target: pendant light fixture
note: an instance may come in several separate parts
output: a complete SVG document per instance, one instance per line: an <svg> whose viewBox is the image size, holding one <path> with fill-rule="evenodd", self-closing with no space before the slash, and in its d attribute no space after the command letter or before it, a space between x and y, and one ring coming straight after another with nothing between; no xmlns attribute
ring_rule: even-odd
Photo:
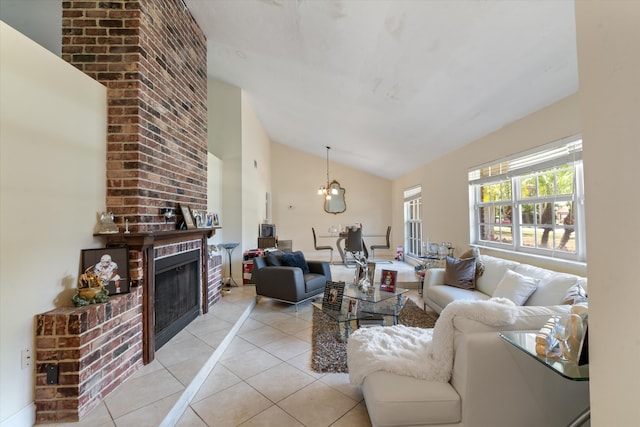
<svg viewBox="0 0 640 427"><path fill-rule="evenodd" d="M337 195L338 193L337 188L333 188L330 186L329 171L329 151L331 148L330 146L326 146L327 153L326 154L326 185L322 186L318 189L318 195L324 195L326 200L330 200L332 195Z"/></svg>

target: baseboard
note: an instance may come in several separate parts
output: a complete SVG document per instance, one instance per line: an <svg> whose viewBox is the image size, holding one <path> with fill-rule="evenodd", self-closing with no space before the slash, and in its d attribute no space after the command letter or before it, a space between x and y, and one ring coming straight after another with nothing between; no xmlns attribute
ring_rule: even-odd
<svg viewBox="0 0 640 427"><path fill-rule="evenodd" d="M35 415L36 407L34 402L31 403L15 414L0 422L0 427L32 427L35 423Z"/></svg>

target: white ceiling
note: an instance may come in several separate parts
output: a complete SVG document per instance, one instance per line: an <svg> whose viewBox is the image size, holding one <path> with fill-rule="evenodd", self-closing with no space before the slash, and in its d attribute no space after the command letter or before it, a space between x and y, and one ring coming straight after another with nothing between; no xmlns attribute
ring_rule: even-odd
<svg viewBox="0 0 640 427"><path fill-rule="evenodd" d="M331 146L331 160L389 179L399 176L573 93L578 90L574 6L572 0L443 0L384 1L377 0L184 0L208 38L208 68L210 76L244 89L271 140L319 156L325 157L325 146Z"/></svg>

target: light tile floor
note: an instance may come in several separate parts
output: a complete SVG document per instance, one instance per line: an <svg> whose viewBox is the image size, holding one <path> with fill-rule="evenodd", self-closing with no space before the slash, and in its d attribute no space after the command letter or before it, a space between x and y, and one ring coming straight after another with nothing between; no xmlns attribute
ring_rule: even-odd
<svg viewBox="0 0 640 427"><path fill-rule="evenodd" d="M158 351L155 360L141 369L110 395L80 423L54 424L50 426L133 427L175 425L180 427L273 426L371 426L360 388L349 383L347 374L323 374L310 370L311 347L312 307L310 303L300 305L297 312L293 306L261 297L233 337L234 326L256 299L254 286L246 285L234 288L205 315L200 316ZM413 282L406 286L412 288L409 297L422 306L413 267L406 263L393 262L393 264L379 264L378 268L398 270L398 282ZM355 270L339 265L331 265L333 280L351 280Z"/></svg>

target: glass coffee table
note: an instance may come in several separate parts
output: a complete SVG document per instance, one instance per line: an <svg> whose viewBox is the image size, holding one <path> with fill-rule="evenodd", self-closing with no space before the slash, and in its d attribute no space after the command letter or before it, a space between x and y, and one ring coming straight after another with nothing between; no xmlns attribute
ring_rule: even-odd
<svg viewBox="0 0 640 427"><path fill-rule="evenodd" d="M384 325L397 325L398 315L404 304L403 295L410 290L402 288L396 288L395 292L380 291L377 286L373 292L364 292L353 284L346 284L340 311L330 310L323 308L321 302L314 302L313 305L335 320L339 325L341 338L346 341L355 325L355 328L367 326ZM350 310L352 300L357 304L355 310Z"/></svg>

